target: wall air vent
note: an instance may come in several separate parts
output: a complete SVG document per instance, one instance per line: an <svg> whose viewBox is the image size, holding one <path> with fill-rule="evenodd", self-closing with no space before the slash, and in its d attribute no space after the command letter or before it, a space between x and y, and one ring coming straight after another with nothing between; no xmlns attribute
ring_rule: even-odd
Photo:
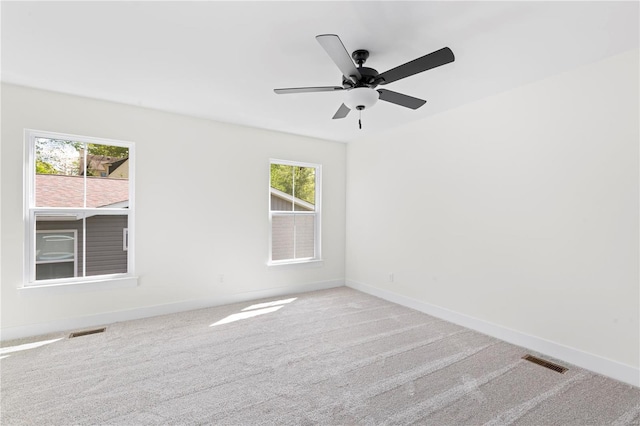
<svg viewBox="0 0 640 426"><path fill-rule="evenodd" d="M568 369L559 365L531 355L527 354L521 358L547 368L560 373L564 374Z"/></svg>
<svg viewBox="0 0 640 426"><path fill-rule="evenodd" d="M106 326L101 328L93 329L84 331L74 332L69 335L69 338L72 338L95 334L104 332L106 330Z"/></svg>

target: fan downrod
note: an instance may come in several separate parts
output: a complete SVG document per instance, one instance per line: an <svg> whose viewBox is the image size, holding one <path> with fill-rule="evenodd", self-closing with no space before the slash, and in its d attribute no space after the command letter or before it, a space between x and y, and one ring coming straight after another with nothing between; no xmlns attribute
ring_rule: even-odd
<svg viewBox="0 0 640 426"><path fill-rule="evenodd" d="M362 49L358 49L360 50L355 50L352 54L353 59L358 65L360 68L365 63L369 56L369 51Z"/></svg>

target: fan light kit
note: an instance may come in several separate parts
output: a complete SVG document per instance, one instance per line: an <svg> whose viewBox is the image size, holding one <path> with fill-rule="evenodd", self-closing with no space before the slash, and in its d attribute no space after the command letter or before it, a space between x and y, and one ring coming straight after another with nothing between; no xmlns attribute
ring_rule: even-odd
<svg viewBox="0 0 640 426"><path fill-rule="evenodd" d="M377 101L379 97L379 93L374 89L367 87L357 87L352 89L347 92L344 104L351 109L363 110L363 109L372 107Z"/></svg>
<svg viewBox="0 0 640 426"><path fill-rule="evenodd" d="M347 90L344 102L334 115L333 119L345 118L353 108L360 112L375 105L378 99L412 109L418 109L427 101L384 89L375 89L379 85L384 85L451 62L455 60L453 53L447 46L441 49L411 61L380 74L374 69L363 66L369 56L369 51L361 49L354 51L350 57L339 36L332 34L316 35L316 39L324 49L343 74L342 86L309 87L274 89L275 94L309 93L314 92L341 91ZM359 127L362 128L361 123L359 119Z"/></svg>

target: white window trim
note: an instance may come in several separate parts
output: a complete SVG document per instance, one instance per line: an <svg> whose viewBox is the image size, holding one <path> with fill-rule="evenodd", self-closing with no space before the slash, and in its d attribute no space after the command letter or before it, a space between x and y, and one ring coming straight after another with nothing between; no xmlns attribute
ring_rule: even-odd
<svg viewBox="0 0 640 426"><path fill-rule="evenodd" d="M22 288L40 288L72 284L91 284L97 282L107 283L112 282L117 283L125 279L136 279L134 251L135 240L135 143L124 141L29 129L24 129L24 135L23 191L24 205L23 217L24 227L24 260ZM129 197L127 210L118 207L94 209L90 208L35 207L35 138L42 138L70 140L86 143L125 147L129 148ZM36 212L54 215L63 215L81 212L86 217L94 214L107 215L128 215L128 228L127 273L45 280L35 281L35 218Z"/></svg>
<svg viewBox="0 0 640 426"><path fill-rule="evenodd" d="M267 266L291 265L302 264L319 263L323 261L321 250L322 246L321 237L321 224L322 208L321 204L322 196L322 165L318 164L287 160L275 159L269 159L269 178L272 164L278 164L292 166L315 168L315 212L295 211L271 211L271 185L270 178L268 180L268 196L269 228L268 257ZM316 217L315 224L314 246L315 257L279 260L272 260L273 228L273 215L313 215Z"/></svg>

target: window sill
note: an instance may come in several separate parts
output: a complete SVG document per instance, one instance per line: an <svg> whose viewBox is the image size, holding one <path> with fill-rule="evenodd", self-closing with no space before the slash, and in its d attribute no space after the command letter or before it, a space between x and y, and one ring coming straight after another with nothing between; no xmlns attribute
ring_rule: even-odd
<svg viewBox="0 0 640 426"><path fill-rule="evenodd" d="M119 278L112 278L89 280L78 282L74 282L37 285L30 285L24 286L18 289L21 295L64 293L76 293L81 292L123 288L132 288L138 286L138 277L121 277Z"/></svg>
<svg viewBox="0 0 640 426"><path fill-rule="evenodd" d="M267 262L267 267L273 267L288 266L292 267L305 265L309 265L322 266L323 262L323 259L304 259L306 260L292 261L271 262Z"/></svg>

